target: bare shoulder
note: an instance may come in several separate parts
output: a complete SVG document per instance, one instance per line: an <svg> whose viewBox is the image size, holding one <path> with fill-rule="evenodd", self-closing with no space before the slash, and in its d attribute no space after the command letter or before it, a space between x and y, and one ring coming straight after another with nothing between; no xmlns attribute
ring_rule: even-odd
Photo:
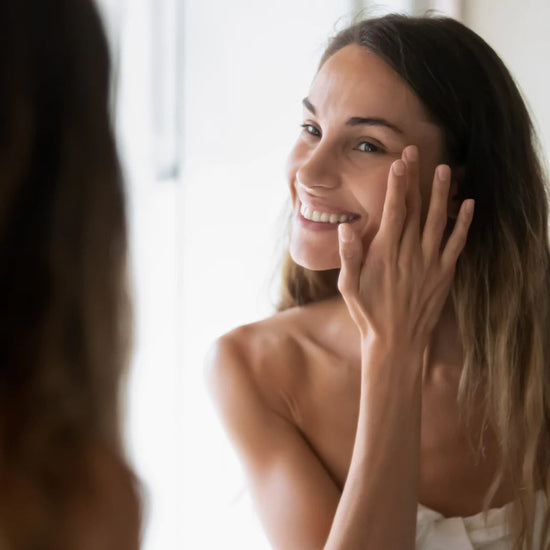
<svg viewBox="0 0 550 550"><path fill-rule="evenodd" d="M253 392L272 410L288 418L293 415L292 394L306 375L307 363L306 352L304 348L307 336L303 320L303 307L279 313L261 321L238 327L220 337L214 344L207 359L206 370L208 384L216 400L220 390L225 393L238 384L241 391L246 391L244 387Z"/></svg>
<svg viewBox="0 0 550 550"><path fill-rule="evenodd" d="M311 371L309 307L303 307L286 311L259 322L237 328L218 339L208 360L207 371L209 386L226 432L233 444L247 473L253 498L256 503L262 523L274 548L286 549L295 548L312 549L324 546L340 494L337 486L306 439L296 416L297 409L295 399Z"/></svg>

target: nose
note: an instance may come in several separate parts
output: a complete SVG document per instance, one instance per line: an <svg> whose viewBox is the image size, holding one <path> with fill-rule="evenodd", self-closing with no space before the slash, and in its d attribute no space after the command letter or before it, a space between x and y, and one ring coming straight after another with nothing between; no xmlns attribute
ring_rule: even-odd
<svg viewBox="0 0 550 550"><path fill-rule="evenodd" d="M309 154L303 161L296 173L296 179L298 184L313 192L316 190L331 189L339 186L341 182L341 176L337 164L337 160L334 153L328 144L319 143Z"/></svg>

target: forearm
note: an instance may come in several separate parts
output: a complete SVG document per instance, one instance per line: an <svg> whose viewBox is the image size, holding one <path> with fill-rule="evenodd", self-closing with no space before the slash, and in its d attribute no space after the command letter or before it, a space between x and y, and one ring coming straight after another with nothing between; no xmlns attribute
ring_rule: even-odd
<svg viewBox="0 0 550 550"><path fill-rule="evenodd" d="M415 538L419 461L422 369L422 353L406 347L402 349L387 349L373 342L364 342L362 357L362 381L359 418L352 459L344 488L326 545L324 550L377 550L381 548L401 550L414 548Z"/></svg>

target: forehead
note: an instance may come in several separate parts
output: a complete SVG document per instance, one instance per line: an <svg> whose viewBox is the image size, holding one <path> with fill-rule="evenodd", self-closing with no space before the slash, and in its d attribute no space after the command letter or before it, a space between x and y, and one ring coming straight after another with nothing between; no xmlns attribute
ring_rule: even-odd
<svg viewBox="0 0 550 550"><path fill-rule="evenodd" d="M437 130L436 125L431 122L422 103L407 83L387 64L380 58L369 50L353 43L340 49L325 62L313 80L309 94L310 101L314 105L320 116L337 118L359 116L381 117L387 119L403 129L405 133L415 133L420 130Z"/></svg>

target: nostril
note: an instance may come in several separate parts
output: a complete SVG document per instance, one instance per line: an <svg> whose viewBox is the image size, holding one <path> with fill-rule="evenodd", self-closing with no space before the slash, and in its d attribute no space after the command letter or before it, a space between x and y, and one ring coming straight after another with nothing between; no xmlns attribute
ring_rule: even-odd
<svg viewBox="0 0 550 550"><path fill-rule="evenodd" d="M297 172L296 175L296 185L303 188L308 188L308 189L316 187L316 182L318 178L313 177L313 178L308 174L304 175Z"/></svg>
<svg viewBox="0 0 550 550"><path fill-rule="evenodd" d="M297 187L308 188L312 187L306 184L305 184L303 179L297 172L296 177L296 183ZM306 177L306 181L308 181L307 179Z"/></svg>
<svg viewBox="0 0 550 550"><path fill-rule="evenodd" d="M295 176L296 186L305 189L312 190L316 188L334 188L341 184L341 178L339 173L334 168L326 166L324 167L317 166L316 168L306 165L296 171Z"/></svg>

